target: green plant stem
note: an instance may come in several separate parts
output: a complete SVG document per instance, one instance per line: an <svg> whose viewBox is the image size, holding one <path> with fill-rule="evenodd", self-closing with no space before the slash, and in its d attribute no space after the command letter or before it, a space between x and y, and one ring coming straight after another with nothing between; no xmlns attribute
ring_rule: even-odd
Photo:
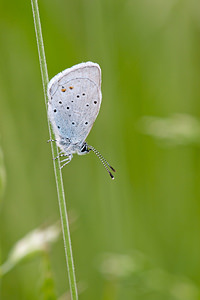
<svg viewBox="0 0 200 300"><path fill-rule="evenodd" d="M73 258L71 243L70 235L68 218L67 213L64 190L62 178L62 174L60 170L60 164L59 160L53 160L54 169L57 188L58 198L61 218L62 228L64 243L68 272L70 287L71 296L72 300L77 300L78 298L74 265ZM43 42L41 26L39 13L38 4L37 0L31 0L34 21L38 50L39 56L40 66L42 77L43 86L46 108L48 100L47 93L47 86L49 81L48 76L47 66L45 56L44 46ZM52 152L52 156L55 157L58 155L58 149L55 143L51 143ZM48 125L49 129L50 139L55 139L52 129L48 120Z"/></svg>

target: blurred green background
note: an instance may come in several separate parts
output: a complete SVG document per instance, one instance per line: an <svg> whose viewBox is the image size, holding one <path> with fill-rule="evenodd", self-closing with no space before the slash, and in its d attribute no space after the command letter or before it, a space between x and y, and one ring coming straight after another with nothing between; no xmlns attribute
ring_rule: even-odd
<svg viewBox="0 0 200 300"><path fill-rule="evenodd" d="M102 87L103 99L100 113L87 140L92 145L97 148L116 169L116 179L112 181L94 154L83 156L74 156L73 161L62 170L68 210L76 217L71 226L71 234L77 280L80 286L80 300L196 300L200 298L200 115L200 2L196 0L151 0L73 0L40 0L39 5L48 69L50 78L62 70L80 62L91 61L99 63L102 70ZM0 200L0 264L4 264L14 244L31 231L43 225L51 225L59 219L59 212L50 145L46 143L49 137L35 35L30 1L11 0L0 2ZM0 300L49 299L41 289L44 272L44 255L36 255L17 265L0 279ZM68 282L62 237L58 241L49 245L47 253L50 272L55 284L55 292L58 299L67 299Z"/></svg>

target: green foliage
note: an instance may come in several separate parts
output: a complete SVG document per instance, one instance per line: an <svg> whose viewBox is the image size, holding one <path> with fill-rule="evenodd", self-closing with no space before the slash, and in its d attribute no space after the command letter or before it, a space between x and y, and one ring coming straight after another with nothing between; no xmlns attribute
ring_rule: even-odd
<svg viewBox="0 0 200 300"><path fill-rule="evenodd" d="M101 0L50 1L39 1L46 55L50 78L62 70L77 63L90 60L100 64L102 71L102 108L87 141L101 152L116 169L115 181L111 181L94 155L90 154L82 157L75 156L70 164L62 170L64 186L67 191L67 207L78 215L79 219L72 233L72 244L76 269L77 281L84 282L86 287L80 295L80 300L92 299L99 300L173 300L182 299L197 300L199 291L200 266L199 262L200 244L200 161L199 157L200 87L200 45L199 41L200 5L198 0L187 1ZM6 183L0 213L0 233L1 263L6 261L11 248L22 237L46 221L50 223L59 219L59 214L50 145L46 143L49 137L30 1L1 1L0 16L0 129L1 143L6 169ZM40 275L40 260L32 258L25 263L19 264L2 278L0 288L0 299L13 300L38 300L38 279ZM125 255L130 254L130 268L133 260L132 253L136 250L152 262L148 269L131 272L125 259L124 276L110 277L97 266L97 259L105 253ZM68 290L63 243L60 239L52 248L50 259L57 296L64 295ZM123 262L119 257L120 267Z"/></svg>
<svg viewBox="0 0 200 300"><path fill-rule="evenodd" d="M50 259L47 253L44 253L43 258L43 269L42 269L44 276L42 281L43 283L41 289L41 299L46 300L56 300L57 298L55 293L55 289L53 276L50 263Z"/></svg>
<svg viewBox="0 0 200 300"><path fill-rule="evenodd" d="M100 264L99 265L101 272L106 279L108 285L112 291L112 294L117 294L123 296L128 290L133 299L139 299L143 298L142 295L149 299L162 299L185 300L198 300L200 296L200 288L187 278L176 276L154 266L142 253L134 251L131 255L123 254L109 253L102 255ZM110 295L108 299L116 299ZM115 298L120 299L120 296ZM114 289L116 293L113 293Z"/></svg>
<svg viewBox="0 0 200 300"><path fill-rule="evenodd" d="M4 194L6 182L6 175L4 161L3 156L3 152L1 146L0 149L0 203L2 199Z"/></svg>

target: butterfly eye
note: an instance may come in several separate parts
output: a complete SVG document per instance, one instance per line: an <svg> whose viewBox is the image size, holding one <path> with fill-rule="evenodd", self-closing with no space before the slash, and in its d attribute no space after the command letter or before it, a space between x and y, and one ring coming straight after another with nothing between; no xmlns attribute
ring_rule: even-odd
<svg viewBox="0 0 200 300"><path fill-rule="evenodd" d="M83 144L81 150L81 152L89 152L87 145L88 144Z"/></svg>

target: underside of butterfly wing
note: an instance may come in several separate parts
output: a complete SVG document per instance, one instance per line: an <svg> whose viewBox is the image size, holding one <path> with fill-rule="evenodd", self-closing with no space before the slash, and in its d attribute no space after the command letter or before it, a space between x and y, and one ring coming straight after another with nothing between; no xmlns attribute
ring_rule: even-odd
<svg viewBox="0 0 200 300"><path fill-rule="evenodd" d="M89 62L77 65L58 74L51 80L48 86L48 95L49 99L48 106L48 115L52 125L57 140L62 142L66 139L66 143L80 147L83 143L88 135L99 112L101 101L101 72L100 67L96 64Z"/></svg>

